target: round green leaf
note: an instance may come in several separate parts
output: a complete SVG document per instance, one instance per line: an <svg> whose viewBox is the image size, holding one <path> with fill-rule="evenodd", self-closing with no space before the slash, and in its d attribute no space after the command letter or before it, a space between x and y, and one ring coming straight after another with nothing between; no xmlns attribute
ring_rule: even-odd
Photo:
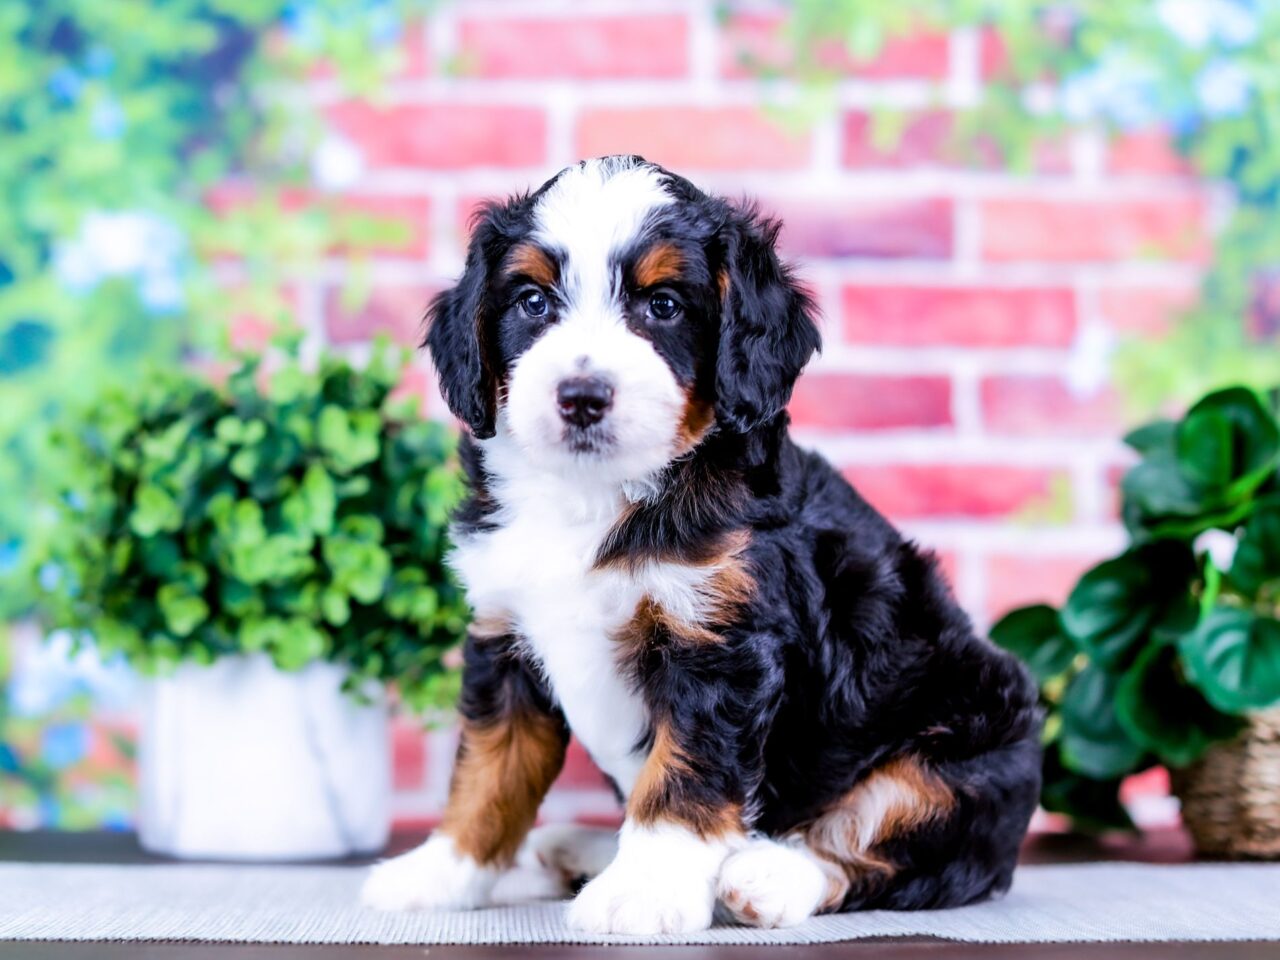
<svg viewBox="0 0 1280 960"><path fill-rule="evenodd" d="M1127 775L1137 769L1145 753L1144 748L1132 740L1117 718L1115 705L1118 680L1116 676L1091 665L1077 675L1066 688L1062 705L1062 730L1059 741L1063 763L1069 770L1096 779L1105 779Z"/></svg>
<svg viewBox="0 0 1280 960"><path fill-rule="evenodd" d="M1053 607L1046 605L1034 605L1012 611L992 627L990 636L993 642L1022 659L1037 680L1042 683L1060 675L1069 668L1078 652L1074 644L1062 629L1058 613Z"/></svg>
<svg viewBox="0 0 1280 960"><path fill-rule="evenodd" d="M1133 830L1133 823L1119 799L1120 777L1097 779L1080 775L1064 765L1056 743L1045 748L1042 770L1041 803L1046 810L1071 816L1075 828L1088 831L1097 831L1118 829Z"/></svg>
<svg viewBox="0 0 1280 960"><path fill-rule="evenodd" d="M1246 609L1218 606L1209 612L1196 630L1185 635L1180 642L1180 651L1191 678L1212 705L1229 714L1267 708L1280 702L1280 621L1267 617L1261 617Z"/></svg>
<svg viewBox="0 0 1280 960"><path fill-rule="evenodd" d="M1199 691L1186 682L1182 675L1176 647L1166 644L1148 646L1119 681L1116 693L1116 711L1118 720L1134 742L1157 754L1163 763L1178 767L1193 763L1213 742L1233 736L1239 728L1238 721L1214 709Z"/></svg>
<svg viewBox="0 0 1280 960"><path fill-rule="evenodd" d="M1229 575L1232 584L1250 596L1256 595L1259 589L1269 581L1280 580L1280 502L1273 500L1259 506L1247 522L1235 555Z"/></svg>
<svg viewBox="0 0 1280 960"><path fill-rule="evenodd" d="M1191 579L1195 572L1195 560L1190 548L1180 543L1161 542L1129 551L1088 571L1073 590L1060 616L1063 628L1097 664L1108 670L1128 663L1136 646L1188 592Z"/></svg>

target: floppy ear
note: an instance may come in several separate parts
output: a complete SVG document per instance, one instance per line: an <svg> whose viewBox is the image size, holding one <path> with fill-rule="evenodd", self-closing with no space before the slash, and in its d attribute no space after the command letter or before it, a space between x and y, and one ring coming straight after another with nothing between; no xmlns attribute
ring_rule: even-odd
<svg viewBox="0 0 1280 960"><path fill-rule="evenodd" d="M476 221L463 275L454 287L439 294L432 300L427 315L427 330L423 345L428 349L437 372L443 396L454 415L469 426L473 436L482 439L494 436L498 384L489 352L487 310L491 255L498 235L493 222L496 208L484 208Z"/></svg>
<svg viewBox="0 0 1280 960"><path fill-rule="evenodd" d="M720 276L722 314L716 368L716 414L719 424L742 434L774 419L787 407L796 378L815 351L821 348L821 338L814 320L815 308L811 297L797 284L789 267L781 262L774 248L781 223L759 215L754 208L733 211L723 231L724 258Z"/></svg>

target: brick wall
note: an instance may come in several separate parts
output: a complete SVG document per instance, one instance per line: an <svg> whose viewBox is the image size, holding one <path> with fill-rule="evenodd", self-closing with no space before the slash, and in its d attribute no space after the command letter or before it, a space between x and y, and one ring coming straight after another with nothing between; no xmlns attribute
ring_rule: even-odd
<svg viewBox="0 0 1280 960"><path fill-rule="evenodd" d="M336 254L323 277L301 283L296 300L313 331L352 349L377 329L412 338L421 304L460 271L467 216L477 198L531 186L583 155L636 151L720 192L752 194L787 219L782 242L820 298L827 347L798 387L792 410L799 439L826 452L878 507L939 553L964 604L983 627L1012 604L1060 599L1080 569L1122 541L1114 517L1114 483L1125 459L1116 437L1126 418L1106 377L1107 352L1122 338L1159 336L1180 306L1191 302L1217 198L1189 176L1159 130L1109 143L1085 131L1042 146L1028 175L1011 175L993 149L966 163L950 146L951 117L980 97L984 78L998 64L998 46L971 32L919 36L890 43L875 62L857 67L836 48L821 55L843 74L834 109L809 126L783 123L761 103L795 103L784 48L773 37L779 14L766 5L719 20L712 0L472 1L447 5L407 33L405 65L379 104L346 100L334 82L319 75L308 93L324 105L333 136L327 148L359 161L339 184L354 205L401 212L412 224L409 243L354 266ZM452 749L449 731L422 735L406 724L396 734L398 813L407 819L431 819L443 798ZM612 816L615 807L586 758L576 752L547 809L549 816ZM910 112L899 143L885 151L873 143L871 110L890 104ZM344 310L337 290L355 271L373 285L369 303L355 311ZM741 66L744 51L783 72L782 81L763 85ZM431 394L425 363L410 382Z"/></svg>

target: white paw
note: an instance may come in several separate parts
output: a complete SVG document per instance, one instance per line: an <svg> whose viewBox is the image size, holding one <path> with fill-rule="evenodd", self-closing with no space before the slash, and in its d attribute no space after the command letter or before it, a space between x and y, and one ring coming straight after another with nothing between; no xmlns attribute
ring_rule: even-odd
<svg viewBox="0 0 1280 960"><path fill-rule="evenodd" d="M517 863L529 866L537 865L557 873L568 883L581 878L591 879L603 872L615 857L618 847L617 831L605 828L588 827L569 824L549 824L531 829L517 857Z"/></svg>
<svg viewBox="0 0 1280 960"><path fill-rule="evenodd" d="M756 840L727 858L721 868L717 891L719 899L739 923L762 927L781 927L799 924L816 912L827 894L828 879L820 864L806 850L768 840Z"/></svg>
<svg viewBox="0 0 1280 960"><path fill-rule="evenodd" d="M641 935L684 933L706 929L711 926L715 901L715 879L728 848L721 842L705 842L683 828L668 825L638 829L627 823L622 830L617 858L597 877L586 885L571 904L567 915L570 927L594 933Z"/></svg>
<svg viewBox="0 0 1280 960"><path fill-rule="evenodd" d="M361 904L371 908L386 911L420 909L470 909L485 905L500 872L494 868L483 866L467 855L458 852L451 837L435 833L425 844L403 855L377 864L371 868L360 893Z"/></svg>
<svg viewBox="0 0 1280 960"><path fill-rule="evenodd" d="M676 874L662 875L636 871L621 863L615 863L586 885L570 905L568 923L576 929L596 933L643 935L693 932L711 927L715 897L707 883Z"/></svg>

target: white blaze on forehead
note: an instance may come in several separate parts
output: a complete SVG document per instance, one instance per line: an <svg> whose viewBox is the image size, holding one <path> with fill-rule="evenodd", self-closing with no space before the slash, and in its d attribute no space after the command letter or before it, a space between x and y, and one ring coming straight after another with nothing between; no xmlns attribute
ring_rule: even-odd
<svg viewBox="0 0 1280 960"><path fill-rule="evenodd" d="M630 166L628 158L601 158L587 161L564 172L538 201L535 211L536 235L541 242L565 253L563 282L570 300L569 308L598 309L607 305L614 295L611 257L637 238L648 214L673 202L657 170L647 165Z"/></svg>

